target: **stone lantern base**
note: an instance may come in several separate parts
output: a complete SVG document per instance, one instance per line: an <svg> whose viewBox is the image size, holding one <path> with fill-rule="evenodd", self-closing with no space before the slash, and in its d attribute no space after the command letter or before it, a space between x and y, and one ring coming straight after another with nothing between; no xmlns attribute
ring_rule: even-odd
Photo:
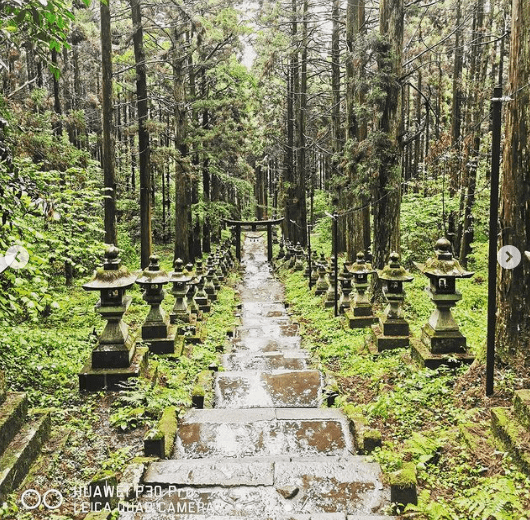
<svg viewBox="0 0 530 520"><path fill-rule="evenodd" d="M378 323L371 326L371 334L367 344L369 350L374 355L385 350L389 350L408 347L410 343L409 332L409 326L405 319L393 319L387 318L386 320L380 319Z"/></svg>
<svg viewBox="0 0 530 520"><path fill-rule="evenodd" d="M378 319L373 313L372 307L369 303L368 305L357 305L353 306L344 313L348 321L350 329L361 328L365 328L377 323Z"/></svg>
<svg viewBox="0 0 530 520"><path fill-rule="evenodd" d="M455 353L432 353L425 345L422 341L415 339L411 339L411 356L420 366L432 369L436 369L443 365L450 366L457 366L463 364L470 364L474 361L474 357L469 353L465 352Z"/></svg>
<svg viewBox="0 0 530 520"><path fill-rule="evenodd" d="M466 339L459 330L435 330L429 322L422 327L421 342L434 354L465 353L466 351Z"/></svg>
<svg viewBox="0 0 530 520"><path fill-rule="evenodd" d="M135 351L134 355L129 366L118 368L93 368L91 359L88 361L79 374L79 390L88 392L105 390L108 391L116 391L123 390L121 384L127 381L129 378L138 377L146 374L148 361L148 347L137 347Z"/></svg>
<svg viewBox="0 0 530 520"><path fill-rule="evenodd" d="M150 323L147 319L142 328L142 339L144 343L147 343L150 352L157 354L175 354L175 349L176 335L175 326L169 324L167 317L164 312L162 315L162 322Z"/></svg>

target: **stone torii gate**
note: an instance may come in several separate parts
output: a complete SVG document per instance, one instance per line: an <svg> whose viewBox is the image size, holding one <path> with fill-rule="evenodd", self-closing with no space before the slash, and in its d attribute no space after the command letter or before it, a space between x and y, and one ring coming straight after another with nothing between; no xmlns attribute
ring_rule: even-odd
<svg viewBox="0 0 530 520"><path fill-rule="evenodd" d="M273 247L272 232L272 226L280 224L283 220L283 216L282 218L270 220L246 221L239 221L227 219L223 221L229 226L235 226L236 250L236 256L239 261L241 260L241 227L250 227L251 231L255 231L259 228L267 227L267 257L269 262L271 262L273 258L272 245Z"/></svg>

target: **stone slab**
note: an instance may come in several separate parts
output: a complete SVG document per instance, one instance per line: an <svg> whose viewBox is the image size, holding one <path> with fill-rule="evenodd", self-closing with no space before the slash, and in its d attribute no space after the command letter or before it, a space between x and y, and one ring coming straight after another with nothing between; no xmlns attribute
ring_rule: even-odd
<svg viewBox="0 0 530 520"><path fill-rule="evenodd" d="M164 338L147 339L145 341L148 345L150 352L157 354L175 354L176 348L176 337L174 333L173 333Z"/></svg>
<svg viewBox="0 0 530 520"><path fill-rule="evenodd" d="M220 420L216 423L208 422L191 422L185 419L180 423L175 452L177 457L191 458L195 459L209 457L229 457L236 458L278 456L304 457L317 455L336 456L345 456L352 452L352 441L346 422L342 420L316 419L254 420L247 415L247 420L232 422L228 420Z"/></svg>
<svg viewBox="0 0 530 520"><path fill-rule="evenodd" d="M514 391L514 397L513 402L515 414L519 422L530 431L530 389L522 389Z"/></svg>
<svg viewBox="0 0 530 520"><path fill-rule="evenodd" d="M350 329L361 328L367 328L374 324L378 322L378 318L374 316L361 316L357 317L350 311L346 311L345 315L349 325Z"/></svg>
<svg viewBox="0 0 530 520"><path fill-rule="evenodd" d="M274 351L270 352L255 353L241 352L223 355L223 365L227 371L231 371L236 370L241 371L252 370L269 371L281 369L290 370L303 370L307 368L307 360L309 357L307 353L300 351Z"/></svg>
<svg viewBox="0 0 530 520"><path fill-rule="evenodd" d="M291 371L278 371L269 372L249 371L220 372L216 374L215 383L215 402L217 408L287 407L318 407L321 400L321 375L319 371L313 370Z"/></svg>
<svg viewBox="0 0 530 520"><path fill-rule="evenodd" d="M491 417L491 423L494 434L511 454L522 471L528 476L530 476L530 450L528 450L528 432L525 427L519 423L513 409L500 407L495 407L490 409Z"/></svg>
<svg viewBox="0 0 530 520"><path fill-rule="evenodd" d="M180 426L194 423L217 424L226 424L253 423L259 421L273 421L276 417L276 412L274 408L261 408L259 409L242 410L236 409L217 409L189 410L185 415L180 422Z"/></svg>
<svg viewBox="0 0 530 520"><path fill-rule="evenodd" d="M24 425L14 438L0 458L0 502L6 499L7 494L14 490L21 483L39 454L43 444L48 437L51 427L51 419L50 415L46 413L39 416L32 422Z"/></svg>
<svg viewBox="0 0 530 520"><path fill-rule="evenodd" d="M274 478L273 463L240 461L236 462L230 461L213 461L205 459L197 460L171 460L152 463L149 467L143 481L147 484L174 485L212 486L219 485L223 487L240 486L272 486Z"/></svg>
<svg viewBox="0 0 530 520"><path fill-rule="evenodd" d="M379 510L389 504L389 490L384 489L380 481L380 468L378 464L362 462L352 463L351 459L347 458L340 461L316 462L279 463L275 464L275 484L276 488L284 486L298 487L299 491L294 499L293 507L297 510L297 505L303 503L308 510L318 512L348 512L371 513Z"/></svg>
<svg viewBox="0 0 530 520"><path fill-rule="evenodd" d="M151 498L146 497L141 499L140 504L143 504L144 511L140 513L120 513L120 520L200 520L233 520L240 517L256 520L346 520L348 512L352 514L355 520L355 514L373 516L366 508L356 511L339 510L346 505L356 506L356 502L347 485L338 490L331 488L323 488L308 495L306 487L286 489L276 486L198 487L180 487L168 488L163 496ZM311 497L318 497L320 490L328 501L312 502ZM335 503L332 511L328 511L330 501ZM153 509L152 513L147 511L147 504ZM336 501L338 496L344 497L343 501ZM312 506L316 507L312 512L306 513ZM379 516L375 513L373 517L378 520ZM354 489L359 490L358 484Z"/></svg>
<svg viewBox="0 0 530 520"><path fill-rule="evenodd" d="M256 336L257 337L239 337L239 330L236 336L231 342L238 351L263 352L275 352L296 349L300 347L301 339L299 336L287 337L280 337L276 338Z"/></svg>
<svg viewBox="0 0 530 520"><path fill-rule="evenodd" d="M7 396L0 408L0 454L3 453L24 422L28 411L28 401L26 393L7 393Z"/></svg>
<svg viewBox="0 0 530 520"><path fill-rule="evenodd" d="M379 515L347 515L347 520L395 520L395 517L391 516Z"/></svg>
<svg viewBox="0 0 530 520"><path fill-rule="evenodd" d="M276 418L280 420L335 420L339 421L342 420L346 421L346 416L342 413L340 409L334 408L276 408L274 411Z"/></svg>

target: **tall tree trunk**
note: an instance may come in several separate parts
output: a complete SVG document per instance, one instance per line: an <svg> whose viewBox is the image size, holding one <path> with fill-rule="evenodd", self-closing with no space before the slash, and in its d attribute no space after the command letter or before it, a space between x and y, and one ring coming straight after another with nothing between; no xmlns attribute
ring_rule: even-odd
<svg viewBox="0 0 530 520"><path fill-rule="evenodd" d="M484 0L477 0L475 5L474 28L472 39L473 43L472 52L473 56L470 69L471 82L469 98L470 102L470 119L468 133L470 137L468 141L466 173L465 198L463 212L461 242L459 252L461 263L465 266L467 262L467 258L471 251L471 245L474 239L473 208L475 196L478 162L480 154L481 138L481 125L484 114L484 96L486 76L486 68L484 64L484 56L488 47L483 43L485 30L484 17Z"/></svg>
<svg viewBox="0 0 530 520"><path fill-rule="evenodd" d="M140 227L141 249L141 269L148 267L152 249L151 222L151 176L149 131L147 127L148 111L148 100L146 66L143 38L142 18L140 0L130 0L133 28L133 38L136 73L136 89L138 124L139 166L140 186Z"/></svg>
<svg viewBox="0 0 530 520"><path fill-rule="evenodd" d="M298 29L297 16L297 0L292 0L291 43L291 53L288 71L287 86L286 128L287 138L286 148L284 159L284 181L282 184L285 190L283 195L284 199L284 213L283 230L286 237L293 242L297 241L298 233L296 219L296 211L295 184L297 178L295 156L295 150L296 142L295 138L296 124L296 100L299 89Z"/></svg>
<svg viewBox="0 0 530 520"><path fill-rule="evenodd" d="M52 74L53 91L54 105L54 110L56 117L53 123L53 132L55 136L60 137L62 134L63 129L62 122L62 113L60 93L59 77L55 74ZM58 70L58 53L56 49L51 49L51 60L54 67Z"/></svg>
<svg viewBox="0 0 530 520"><path fill-rule="evenodd" d="M297 170L297 180L295 188L296 208L296 217L298 235L297 240L301 245L305 247L307 242L307 222L306 189L307 159L305 131L306 133L307 95L307 62L308 40L308 0L304 0L303 5L302 32L301 36L300 83L299 104L298 115Z"/></svg>
<svg viewBox="0 0 530 520"><path fill-rule="evenodd" d="M102 164L104 175L105 199L105 243L117 245L116 218L115 149L113 122L112 63L112 51L110 17L109 3L100 2L101 31L100 29L101 51L102 77L101 83L102 87Z"/></svg>
<svg viewBox="0 0 530 520"><path fill-rule="evenodd" d="M463 41L462 20L461 0L457 0L456 11L456 26L454 50L455 54L453 68L452 93L451 143L453 149L458 157L461 152L461 145L462 103L463 98L462 83L463 57ZM458 173L459 169L458 160L452 161L452 165L449 186L449 192L451 196L455 195L458 188Z"/></svg>
<svg viewBox="0 0 530 520"><path fill-rule="evenodd" d="M378 69L385 79L383 86L384 95L381 118L378 125L379 133L377 148L380 159L380 166L375 186L373 207L374 219L374 242L373 261L376 268L382 268L389 253L400 249L401 166L400 162L402 127L401 97L401 86L398 79L401 77L404 15L403 0L380 0L380 32L381 38L378 51Z"/></svg>
<svg viewBox="0 0 530 520"><path fill-rule="evenodd" d="M526 0L513 0L512 12L511 45L509 71L509 85L507 90L513 99L507 104L506 133L503 161L503 170L500 189L501 198L500 223L502 245L512 245L524 251L530 243L530 208L528 202L530 198L530 90L528 86L530 79L530 3ZM515 269L499 269L498 278L496 335L501 357L507 360L523 361L526 367L530 366L530 314L528 310L530 306L530 262L525 257Z"/></svg>
<svg viewBox="0 0 530 520"><path fill-rule="evenodd" d="M175 136L175 146L180 156L176 163L175 180L175 229L174 252L174 261L180 257L186 264L192 260L189 241L191 234L191 210L189 170L189 154L188 147L185 141L187 132L187 125L185 81L185 76L183 72L183 59L179 55L174 61L173 69Z"/></svg>
<svg viewBox="0 0 530 520"><path fill-rule="evenodd" d="M341 75L340 52L340 0L332 0L331 5L332 32L331 37L331 82L332 96L331 119L331 151L332 153L330 177L337 179L342 178L339 158L343 148L342 143L341 112ZM338 221L338 240L337 249L340 253L346 251L347 246L348 224L347 218L340 218ZM349 206L350 201L348 197L344 196L345 188L348 184L347 180L334 183L337 192L335 196L337 201L338 210L346 210Z"/></svg>
<svg viewBox="0 0 530 520"><path fill-rule="evenodd" d="M355 105L362 106L365 102L364 89L360 81L364 73L364 61L359 59L354 62L354 55L356 43L360 41L365 32L364 26L365 22L365 5L364 0L348 0L346 26L346 45L349 56L346 62L346 140L351 147L355 142L359 143L365 140L367 136L367 125L364 119L359 120L355 114ZM358 211L353 212L347 218L346 248L349 259L353 260L357 252L364 251L370 247L370 210L367 204L368 195L361 196L355 199L351 196L347 196L348 206L361 205L366 207ZM360 158L357 153L356 157L351 157L346 166L346 173L349 186L352 188L361 182L358 178L357 165Z"/></svg>

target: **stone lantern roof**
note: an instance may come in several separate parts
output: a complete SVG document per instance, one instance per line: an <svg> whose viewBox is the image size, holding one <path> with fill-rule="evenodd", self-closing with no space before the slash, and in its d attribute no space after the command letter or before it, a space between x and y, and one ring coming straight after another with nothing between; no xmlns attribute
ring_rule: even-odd
<svg viewBox="0 0 530 520"><path fill-rule="evenodd" d="M390 259L388 264L381 270L378 271L378 277L383 280L392 281L406 282L410 282L414 279L399 262L400 258L398 253L392 252L390 255Z"/></svg>
<svg viewBox="0 0 530 520"><path fill-rule="evenodd" d="M150 285L159 284L163 285L169 283L169 277L166 271L161 270L159 263L159 257L156 255L152 255L150 258L150 263L148 267L142 272L142 276L136 280L136 283L140 285Z"/></svg>
<svg viewBox="0 0 530 520"><path fill-rule="evenodd" d="M106 250L104 255L105 257L103 268L98 268L94 273L93 278L82 286L84 290L91 291L110 289L125 289L129 288L135 283L137 276L128 272L126 267L120 265L121 261L118 256L120 250L112 244Z"/></svg>
<svg viewBox="0 0 530 520"><path fill-rule="evenodd" d="M356 256L356 262L352 264L349 271L356 275L367 275L372 274L377 271L373 269L371 264L365 261L365 256L363 252L359 251Z"/></svg>
<svg viewBox="0 0 530 520"><path fill-rule="evenodd" d="M424 274L430 278L446 277L455 278L469 278L474 275L474 272L467 271L462 267L457 259L453 258L450 241L445 238L440 238L436 243L435 248L436 256L430 258L423 264L414 262L414 265Z"/></svg>

